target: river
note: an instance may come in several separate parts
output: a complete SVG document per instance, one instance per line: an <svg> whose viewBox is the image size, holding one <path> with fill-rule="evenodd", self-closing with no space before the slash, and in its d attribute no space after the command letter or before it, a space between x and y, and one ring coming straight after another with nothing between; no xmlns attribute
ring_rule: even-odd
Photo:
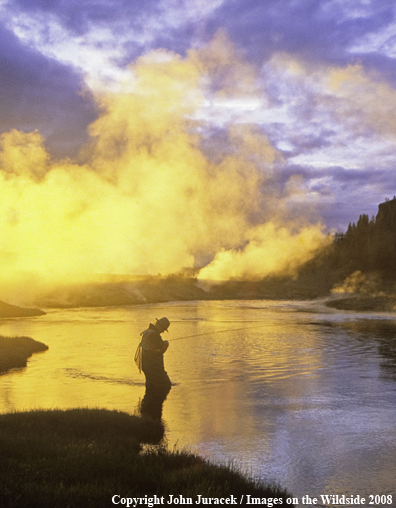
<svg viewBox="0 0 396 508"><path fill-rule="evenodd" d="M32 356L27 367L0 376L0 412L47 408L102 407L135 413L144 394L144 377L138 371L133 360L140 333L156 318L167 316L171 322L168 337L171 346L165 356L166 369L174 385L163 406L167 445L190 450L219 463L232 463L245 473L278 482L301 500L303 496L318 497L327 494L359 495L366 498L365 506L369 506L370 496L395 496L396 458L396 317L390 314L341 312L329 309L317 302L251 301L218 301L214 302L178 302L114 308L51 310L45 316L0 320L0 335L27 335L48 345L50 350Z"/></svg>

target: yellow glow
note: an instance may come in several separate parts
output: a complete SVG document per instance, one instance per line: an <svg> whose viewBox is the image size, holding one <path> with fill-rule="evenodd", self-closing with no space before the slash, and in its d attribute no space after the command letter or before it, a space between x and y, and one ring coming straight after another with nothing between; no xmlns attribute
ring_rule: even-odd
<svg viewBox="0 0 396 508"><path fill-rule="evenodd" d="M268 275L281 273L289 275L293 275L300 264L312 258L315 252L323 243L323 237L320 230L315 226L309 226L294 234L284 227L278 228L272 223L268 223L255 229L249 230L249 244L242 250L223 250L218 253L212 263L205 267L200 273L200 278L208 280L227 280L231 278L241 278L248 279L254 277L263 277Z"/></svg>
<svg viewBox="0 0 396 508"><path fill-rule="evenodd" d="M215 82L218 95L249 94L255 89L255 70L237 55L230 43L220 34L207 48L189 53L185 59L170 52L156 51L138 59L131 68L134 78L134 90L117 93L103 93L96 96L102 114L90 127L91 140L81 153L85 164L50 160L39 132L23 133L14 130L1 136L0 167L0 220L1 224L0 255L2 262L2 290L0 297L10 300L10 295L27 297L43 286L54 283L87 280L97 273L136 274L169 274L201 263L201 259L214 260L203 273L204 278L254 277L285 270L290 273L298 263L309 258L323 239L321 227L284 221L284 212L293 193L293 185L279 198L265 182L273 175L272 164L279 156L266 137L250 125L234 125L227 134L234 150L215 162L205 156L200 146L199 130L192 116L204 103L208 87Z"/></svg>
<svg viewBox="0 0 396 508"><path fill-rule="evenodd" d="M344 69L332 69L329 73L329 78L330 88L339 98L343 99L343 103L338 107L338 112L343 119L354 119L355 133L367 126L388 137L394 138L396 131L396 122L395 117L392 113L392 106L396 101L396 91L387 83L381 80L375 75L369 75L360 64L353 66L349 66Z"/></svg>

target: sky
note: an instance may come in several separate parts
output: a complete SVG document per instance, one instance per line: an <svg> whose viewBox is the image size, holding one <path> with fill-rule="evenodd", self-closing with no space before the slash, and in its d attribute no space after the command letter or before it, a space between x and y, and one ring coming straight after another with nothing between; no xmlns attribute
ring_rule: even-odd
<svg viewBox="0 0 396 508"><path fill-rule="evenodd" d="M393 0L185 0L0 0L0 98L1 168L4 174L3 189L11 199L2 209L11 233L0 249L11 260L11 244L19 241L10 229L14 228L29 248L38 249L23 233L19 198L32 209L45 203L47 217L57 215L56 201L70 195L71 210L64 210L62 217L86 216L85 231L102 221L106 234L81 247L88 234L72 227L70 236L55 239L64 244L79 236L75 250L105 252L106 259L128 256L132 247L145 242L145 231L150 230L161 246L172 241L165 264L144 263L153 248L151 242L135 256L136 271L170 271L184 266L205 265L215 258L246 257L255 265L255 256L246 253L269 237L277 241L270 254L283 249L282 239L293 237L299 245L308 237L313 241L311 252L318 246L317 234L344 230L363 213L376 216L378 204L396 195L396 60L396 6ZM134 239L118 223L119 212L133 218ZM130 265L117 266L111 261L105 266L96 270L131 271ZM44 219L31 211L26 231ZM102 200L108 207L94 210L92 202ZM142 206L150 216L137 221ZM80 193L93 199L88 203L82 195L77 203L73 197ZM206 224L215 215L213 231ZM40 238L51 236L47 226ZM60 219L52 228L63 228ZM263 250L259 256L270 258Z"/></svg>

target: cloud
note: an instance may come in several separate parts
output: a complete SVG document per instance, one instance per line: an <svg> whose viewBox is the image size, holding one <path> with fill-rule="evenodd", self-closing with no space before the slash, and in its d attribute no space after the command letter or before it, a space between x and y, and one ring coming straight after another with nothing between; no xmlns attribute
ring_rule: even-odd
<svg viewBox="0 0 396 508"><path fill-rule="evenodd" d="M258 62L271 58L274 52L285 52L302 56L307 60L344 64L352 57L348 50L357 39L383 29L390 24L394 13L394 6L392 0L385 0L384 2L360 1L343 2L338 0L328 0L300 2L293 0L274 0L268 3L257 0L248 3L238 0L225 3L215 14L216 18L227 31L234 42L245 49L250 58Z"/></svg>
<svg viewBox="0 0 396 508"><path fill-rule="evenodd" d="M117 82L128 62L153 48L163 47L180 52L190 47L193 39L202 35L197 26L205 23L205 19L225 1L217 0L211 2L200 0L151 0L144 2L132 2L125 0L116 0L109 2L94 0L79 2L75 0L54 2L23 0L12 2L5 2L2 7L2 14L8 26L24 42L33 46L44 54L66 64L75 66L79 71L84 73L87 84L92 88L107 87Z"/></svg>
<svg viewBox="0 0 396 508"><path fill-rule="evenodd" d="M388 197L392 197L394 193L394 172L386 168L379 168L368 164L365 168L359 169L355 168L349 169L339 166L333 166L318 168L303 166L284 166L281 170L285 173L284 180L288 179L292 175L300 174L310 192L316 193L317 210L329 230L334 229L345 233L349 222L356 222L360 214L364 213L370 216L376 215L378 210L378 204Z"/></svg>
<svg viewBox="0 0 396 508"><path fill-rule="evenodd" d="M240 279L262 278L271 274L294 275L299 266L313 257L319 248L323 246L325 242L321 229L315 225L304 227L294 234L287 228L277 226L271 222L249 231L247 238L248 242L245 248L241 249L222 250L217 253L213 261L200 272L199 278L203 280L220 281L228 280L233 278Z"/></svg>
<svg viewBox="0 0 396 508"><path fill-rule="evenodd" d="M235 258L235 266L229 277L261 277L269 273L292 272L298 264L312 256L325 238L320 224L310 224L306 217L310 207L305 199L305 214L297 217L291 212L295 202L303 201L307 190L302 179L293 175L281 183L273 167L280 156L262 132L253 125L246 124L232 125L225 128L225 144L229 146L216 160L207 158L200 146L206 124L194 115L211 93L221 96L234 96L252 89L254 70L229 57L233 52L227 41L217 39L212 47L191 51L186 58L168 51L153 51L133 62L134 89L123 92L96 92L95 97L102 115L90 126L90 142L83 150L84 164L50 159L43 145L43 137L37 132L23 133L14 129L1 136L0 174L2 237L2 255L7 276L3 275L3 291L20 280L38 280L50 283L89 277L99 273L136 274L174 273L183 268L211 263L205 277L224 277L230 258ZM221 81L224 74L238 76L243 68L246 81ZM280 248L283 255L274 255Z"/></svg>
<svg viewBox="0 0 396 508"><path fill-rule="evenodd" d="M277 169L286 176L289 171L301 171L312 199L316 194L316 201L327 226L343 230L351 220L361 213L375 214L378 204L394 189L394 169L395 165L394 142L395 123L391 111L396 98L394 89L382 74L360 64L339 66L312 63L285 53L279 53L266 63L262 70L263 84L267 96L268 106L261 114L255 115L257 120L273 145L281 150L284 161ZM340 221L340 211L344 219ZM350 204L351 199L354 203L352 208Z"/></svg>
<svg viewBox="0 0 396 508"><path fill-rule="evenodd" d="M396 104L396 90L387 83L382 80L381 76L368 74L360 64L354 66L349 66L343 69L332 69L328 77L330 86L334 95L338 100L339 106L336 111L340 119L344 123L350 123L350 128L364 136L369 128L378 133L394 140L396 132L396 120L391 112L392 105Z"/></svg>
<svg viewBox="0 0 396 508"><path fill-rule="evenodd" d="M265 87L271 107L262 117L262 125L268 126L267 132L276 145L278 139L288 139L289 149L285 151L295 164L314 163L315 159L323 165L334 163L357 165L362 163L362 153L369 154L376 164L394 140L395 124L388 105L395 103L396 91L379 73L365 70L362 65L333 66L320 64L316 65L284 53L275 55L263 68Z"/></svg>
<svg viewBox="0 0 396 508"><path fill-rule="evenodd" d="M85 137L85 129L98 113L88 94L79 95L82 84L96 95L97 105L102 104L99 94L133 94L136 84L136 67L128 64L155 49L155 55L177 54L192 62L195 50L194 64L211 85L196 87L202 97L189 113L189 127L199 139L198 148L207 161L218 165L226 157L234 155L240 145L232 143L232 130L246 129L250 136L265 139L264 145L277 153L271 174L266 171L266 179L281 196L291 167L302 167L301 175L312 173L312 178L305 181L305 199L317 209L307 213L313 221L320 208L331 225L339 222L340 203L345 211L344 224L350 221L348 203L342 204L347 194L342 184L327 174L328 168L343 167L345 171L372 172L369 182L373 190L370 196L363 181L358 184L371 209L382 199L382 172L394 173L395 161L393 146L394 121L387 111L387 104L392 104L396 72L392 51L393 2L323 0L319 2L218 0L210 2L184 0L136 2L88 0L84 2L68 1L15 0L1 3L2 18L9 30L3 41L5 55L13 55L12 61L6 60L4 68L11 70L3 76L3 107L0 129L39 130L52 154L74 156ZM287 210L302 208L302 201L294 197ZM271 215L268 211L273 200L267 199L266 217ZM357 188L355 208L361 201ZM329 211L335 205L333 222Z"/></svg>
<svg viewBox="0 0 396 508"><path fill-rule="evenodd" d="M137 2L131 2L127 0L115 0L111 2L96 0L87 0L83 2L79 2L75 0L66 1L60 0L53 2L49 2L45 0L14 0L5 4L7 11L17 15L23 14L30 17L41 21L44 17L57 19L59 24L65 28L70 34L80 36L88 33L95 26L106 24L114 24L119 23L124 19L130 19L132 23L136 22L136 18L140 20L140 16L146 12L151 12L154 17L160 13L159 2L155 0L147 0L144 4Z"/></svg>
<svg viewBox="0 0 396 508"><path fill-rule="evenodd" d="M0 59L2 70L0 81L0 131L5 131L12 127L26 131L38 129L46 136L48 146L55 154L63 155L76 153L86 136L86 127L93 119L96 111L88 92L85 96L81 95L82 82L80 76L73 70L22 45L14 35L0 26L2 44L0 48Z"/></svg>

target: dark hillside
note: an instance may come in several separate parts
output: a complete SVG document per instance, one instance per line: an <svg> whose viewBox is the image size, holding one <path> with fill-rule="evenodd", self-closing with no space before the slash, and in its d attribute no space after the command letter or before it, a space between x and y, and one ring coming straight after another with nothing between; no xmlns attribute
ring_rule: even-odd
<svg viewBox="0 0 396 508"><path fill-rule="evenodd" d="M361 214L357 223L350 223L345 233L335 235L333 243L309 262L302 267L296 281L297 286L305 288L310 280L316 296L339 295L341 299L328 302L333 307L346 310L371 310L394 311L396 307L396 196L391 200L387 200L379 205L377 215L369 219L368 215Z"/></svg>
<svg viewBox="0 0 396 508"><path fill-rule="evenodd" d="M336 236L333 247L327 258L327 262L335 269L343 269L350 273L357 270L364 272L377 272L384 278L394 279L396 274L396 197L379 205L377 216L369 219L368 215L362 214L356 224L350 223L345 234Z"/></svg>

